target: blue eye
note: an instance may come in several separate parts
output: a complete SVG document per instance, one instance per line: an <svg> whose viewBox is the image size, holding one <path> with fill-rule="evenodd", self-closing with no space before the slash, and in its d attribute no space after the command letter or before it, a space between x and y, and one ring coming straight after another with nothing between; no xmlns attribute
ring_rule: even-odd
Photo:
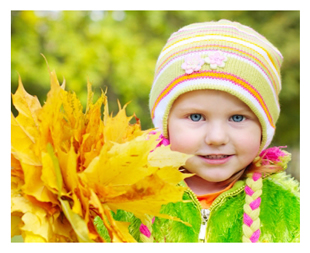
<svg viewBox="0 0 310 253"><path fill-rule="evenodd" d="M189 116L191 120L196 122L201 120L202 119L202 115L200 114L192 114Z"/></svg>
<svg viewBox="0 0 310 253"><path fill-rule="evenodd" d="M245 117L241 115L233 115L230 119L235 122L240 122L246 119L245 118Z"/></svg>

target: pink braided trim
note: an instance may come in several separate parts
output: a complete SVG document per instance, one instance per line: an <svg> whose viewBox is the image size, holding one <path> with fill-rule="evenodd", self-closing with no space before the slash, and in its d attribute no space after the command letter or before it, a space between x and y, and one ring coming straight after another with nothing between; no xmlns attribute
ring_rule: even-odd
<svg viewBox="0 0 310 253"><path fill-rule="evenodd" d="M151 233L146 225L142 224L141 224L139 229L142 234L149 238L150 238L151 234Z"/></svg>
<svg viewBox="0 0 310 253"><path fill-rule="evenodd" d="M249 227L252 225L253 221L252 219L248 214L244 213L243 218L244 224L245 224Z"/></svg>
<svg viewBox="0 0 310 253"><path fill-rule="evenodd" d="M139 228L140 232L147 237L150 238L151 234L151 233L147 226L142 223ZM155 217L153 217L152 221L152 225L154 223L155 219Z"/></svg>
<svg viewBox="0 0 310 253"><path fill-rule="evenodd" d="M256 243L258 240L261 232L259 228L258 230L255 231L252 235L250 239L252 243Z"/></svg>
<svg viewBox="0 0 310 253"><path fill-rule="evenodd" d="M252 210L254 210L258 208L260 206L261 202L261 198L259 196L258 198L249 204Z"/></svg>
<svg viewBox="0 0 310 253"><path fill-rule="evenodd" d="M245 186L245 193L250 196L251 196L255 193L254 192L249 186Z"/></svg>
<svg viewBox="0 0 310 253"><path fill-rule="evenodd" d="M253 172L253 177L252 177L254 181L256 181L261 178L261 173L255 172L254 174Z"/></svg>
<svg viewBox="0 0 310 253"><path fill-rule="evenodd" d="M243 218L243 223L249 227L252 225L253 221L251 217L248 214L244 213ZM259 230L261 229L257 229L252 235L250 238L250 240L252 243L256 243L259 239L261 231ZM261 198L259 196L256 200L252 201L249 205L253 211L254 210L256 209L260 206L261 202ZM254 192L249 186L245 186L245 193L250 196L251 196L255 193ZM253 180L256 181L261 178L261 173L254 173L252 177Z"/></svg>

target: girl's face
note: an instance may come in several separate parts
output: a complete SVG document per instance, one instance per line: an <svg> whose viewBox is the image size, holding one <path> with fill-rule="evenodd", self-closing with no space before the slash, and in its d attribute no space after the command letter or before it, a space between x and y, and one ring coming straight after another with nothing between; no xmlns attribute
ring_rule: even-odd
<svg viewBox="0 0 310 253"><path fill-rule="evenodd" d="M249 165L258 154L261 141L261 128L258 119L248 106L236 97L226 92L214 90L201 90L188 92L178 97L171 109L168 121L168 128L169 138L172 150L195 155L187 160L185 167L188 171L194 173L199 177L210 182L221 182L227 180L234 174Z"/></svg>

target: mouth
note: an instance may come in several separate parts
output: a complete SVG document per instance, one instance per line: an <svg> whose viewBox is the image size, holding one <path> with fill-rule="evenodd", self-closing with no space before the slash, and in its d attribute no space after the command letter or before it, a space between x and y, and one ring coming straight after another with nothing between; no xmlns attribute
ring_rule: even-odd
<svg viewBox="0 0 310 253"><path fill-rule="evenodd" d="M205 163L213 165L218 165L227 163L233 156L234 155L218 154L212 154L208 155L204 155L206 156L201 155L199 156Z"/></svg>
<svg viewBox="0 0 310 253"><path fill-rule="evenodd" d="M212 159L210 160L215 159L213 160L223 159L228 157L232 155L225 155L221 154L217 155L215 154L211 154L213 155L200 156L208 159Z"/></svg>

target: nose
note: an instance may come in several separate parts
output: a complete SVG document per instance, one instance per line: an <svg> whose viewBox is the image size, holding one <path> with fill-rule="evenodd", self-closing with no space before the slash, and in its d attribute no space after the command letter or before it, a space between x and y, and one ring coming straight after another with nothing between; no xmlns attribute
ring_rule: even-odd
<svg viewBox="0 0 310 253"><path fill-rule="evenodd" d="M227 131L228 130L225 125L225 124L219 122L215 122L215 123L208 124L207 129L205 135L205 143L208 145L219 146L227 144L229 140L229 135Z"/></svg>

